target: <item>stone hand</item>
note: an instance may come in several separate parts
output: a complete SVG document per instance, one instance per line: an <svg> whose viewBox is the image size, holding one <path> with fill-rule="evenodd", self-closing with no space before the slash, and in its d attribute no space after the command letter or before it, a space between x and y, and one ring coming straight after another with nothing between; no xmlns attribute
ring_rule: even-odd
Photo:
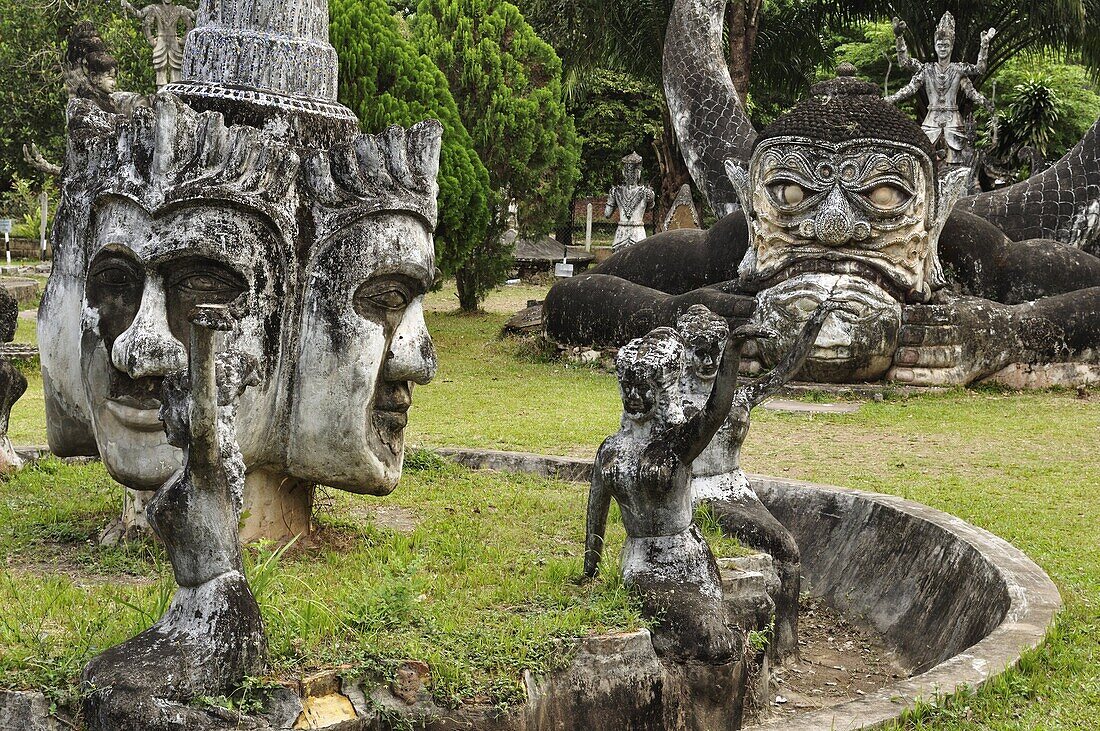
<svg viewBox="0 0 1100 731"><path fill-rule="evenodd" d="M906 22L894 16L891 20L893 31L896 37L904 34L908 27Z"/></svg>
<svg viewBox="0 0 1100 731"><path fill-rule="evenodd" d="M1010 307L987 300L972 298L959 298L945 304L913 305L904 308L902 329L899 338L901 344L895 354L893 367L886 376L890 380L910 385L929 386L965 385L993 373L1009 364L1019 349L1015 335L1015 326Z"/></svg>
<svg viewBox="0 0 1100 731"><path fill-rule="evenodd" d="M997 32L995 28L989 28L988 30L981 33L980 36L980 40L983 45L988 45L995 36Z"/></svg>

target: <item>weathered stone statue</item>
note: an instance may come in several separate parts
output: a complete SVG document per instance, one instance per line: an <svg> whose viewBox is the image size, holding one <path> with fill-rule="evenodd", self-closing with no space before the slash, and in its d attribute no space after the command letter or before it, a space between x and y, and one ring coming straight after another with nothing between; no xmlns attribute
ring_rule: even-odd
<svg viewBox="0 0 1100 731"><path fill-rule="evenodd" d="M184 40L195 25L195 13L187 7L175 4L170 0L154 1L139 10L127 0L120 0L123 8L142 20L142 29L145 36L153 50L152 59L157 79L157 87L162 88L168 84L180 81L184 52ZM182 35L180 29L183 24Z"/></svg>
<svg viewBox="0 0 1100 731"><path fill-rule="evenodd" d="M69 99L80 98L87 99L106 111L131 113L135 107L148 105L148 97L130 92L117 91L117 77L118 63L105 44L93 23L85 21L75 25L69 35L67 51L63 63L65 86ZM58 177L62 167L46 160L34 143L24 144L24 156L28 163L41 172L51 177Z"/></svg>
<svg viewBox="0 0 1100 731"><path fill-rule="evenodd" d="M827 301L815 311L790 351L772 372L737 388L727 417L711 442L693 462L691 489L694 504L707 506L726 534L773 556L780 579L780 589L776 596L775 633L768 651L774 660L781 662L798 657L798 620L800 585L800 551L793 537L769 512L754 492L740 463L741 448L749 434L751 411L778 392L797 372L805 361L825 321L838 305ZM701 306L694 306L677 322L677 329L687 347L687 364L683 380L684 408L688 417L701 410L712 392L727 329L725 321ZM768 341L760 340L754 344L758 349Z"/></svg>
<svg viewBox="0 0 1100 731"><path fill-rule="evenodd" d="M973 141L968 138L965 122L959 108L959 92L975 104L984 107L992 113L994 105L975 88L972 79L985 74L990 43L997 31L992 28L982 33L979 55L976 65L951 61L955 40L955 24L953 16L945 11L935 33L936 61L923 63L910 57L904 35L908 25L896 18L892 19L896 39L898 60L900 68L915 72L909 83L885 100L895 104L911 99L923 88L928 100L928 109L922 128L934 146L942 141L948 166L973 163Z"/></svg>
<svg viewBox="0 0 1100 731"><path fill-rule="evenodd" d="M655 201L655 194L651 188L641 184L641 173L642 157L635 152L623 158L622 169L624 184L613 187L609 193L605 210L605 218L610 218L617 208L619 212L619 220L612 248L617 251L630 246L646 238L644 219L647 210L652 207Z"/></svg>
<svg viewBox="0 0 1100 731"><path fill-rule="evenodd" d="M736 99L695 100L685 97L695 87L722 96L727 85L712 77L725 66L705 59L715 43L696 48L698 64L688 54L701 26L720 33L724 4L700 0L676 0L666 45L680 55L665 64L670 105L685 117L676 123L685 157L715 210L740 207L707 232L675 231L658 234L551 290L543 308L549 337L570 345L619 346L657 326L673 326L689 305L702 303L723 316L745 315L755 298L757 322L774 325L784 335L759 347L751 371L774 368L816 306L831 298L844 304L827 319L801 373L801 378L843 382L891 379L910 384L962 384L1023 369L1049 368L1054 377L1100 367L1100 258L1048 241L1013 242L987 221L952 209L970 174L964 170L943 171L925 131L881 98L878 88L848 75L814 86L809 97L760 133L744 134L743 111ZM973 207L1003 221L1034 213L1044 229L1075 226L1079 204L1100 177L1092 131L1079 148L1019 191L974 201ZM715 182L719 167L740 199L737 206ZM727 132L731 141L724 148L715 138ZM1018 213L997 218L1007 205ZM1065 189L1065 204L1051 201Z"/></svg>
<svg viewBox="0 0 1100 731"><path fill-rule="evenodd" d="M85 690L84 715L89 731L155 731L238 728L240 719L190 706L195 697L216 697L227 693L247 676L259 674L265 661L266 643L260 611L245 578L237 530L243 504L245 466L236 440L237 400L246 388L259 382L254 358L238 350L215 353L215 333L233 330L229 307L222 305L199 305L192 310L187 370L175 372L164 379L160 415L170 443L183 450L183 466L157 492L149 507L149 521L165 546L179 587L164 617L146 631L95 658L84 670L82 683Z"/></svg>
<svg viewBox="0 0 1100 731"><path fill-rule="evenodd" d="M8 431L11 409L26 391L28 384L22 373L6 358L0 358L0 475L9 474L22 467L22 460L15 451L8 436ZM0 342L9 343L14 340L18 323L19 309L17 300L4 289L0 287Z"/></svg>
<svg viewBox="0 0 1100 731"><path fill-rule="evenodd" d="M604 441L597 454L589 497L584 572L589 577L596 575L601 558L610 500L618 502L627 536L622 559L623 583L640 597L645 615L657 621L653 644L662 661L687 668L687 675L699 674L696 728L736 728L740 717L731 718L730 709L737 706L734 669L745 641L730 629L715 558L694 523L691 483L692 464L724 421L735 393L740 350L746 339L771 335L757 328L721 331L724 348L715 370L713 390L703 408L689 417L685 414L681 385L687 363L684 343L675 330L662 327L622 347L616 359L624 410L621 430Z"/></svg>
<svg viewBox="0 0 1100 731"><path fill-rule="evenodd" d="M244 538L286 539L309 530L313 483L364 493L386 494L397 486L412 385L432 379L436 359L423 317L422 298L435 279L434 234L441 127L432 122L375 136L360 134L354 115L336 102L336 56L328 41L327 3L314 0L260 3L238 0L201 6L198 27L189 40L183 81L157 94L151 106L117 114L83 98L70 102L68 164L54 236L56 260L38 318L51 450L64 456L100 454L110 474L132 490L128 523L140 525L141 496L159 488L180 466L183 452L166 440L157 420L162 379L186 365L189 310L199 304L228 304L240 313L224 342L257 361L258 382L241 398L238 439L246 470ZM244 43L262 31L277 47ZM255 72L266 65L288 71L263 78Z"/></svg>

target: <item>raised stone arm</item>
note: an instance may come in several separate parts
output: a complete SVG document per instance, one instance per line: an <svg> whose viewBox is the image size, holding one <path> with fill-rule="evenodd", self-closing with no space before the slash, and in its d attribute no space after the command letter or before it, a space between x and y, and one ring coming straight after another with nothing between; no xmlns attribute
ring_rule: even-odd
<svg viewBox="0 0 1100 731"><path fill-rule="evenodd" d="M896 45L899 67L904 70L917 71L921 69L921 63L917 60L911 57L904 37L904 33L907 29L907 24L895 16L892 20L893 31L895 35Z"/></svg>
<svg viewBox="0 0 1100 731"><path fill-rule="evenodd" d="M602 557L607 520L611 499L611 495L604 484L599 467L603 454L598 454L596 460L596 469L594 469L587 506L586 535L584 562L584 577L593 578L597 573Z"/></svg>
<svg viewBox="0 0 1100 731"><path fill-rule="evenodd" d="M123 8L130 13L138 17L141 17L141 12L136 9L131 3L126 0L120 0L120 3Z"/></svg>
<svg viewBox="0 0 1100 731"><path fill-rule="evenodd" d="M977 77L983 75L988 68L988 58L990 46L992 40L996 34L996 29L991 28L986 31L982 32L980 38L980 47L978 57L976 64L961 64L963 76L972 77Z"/></svg>
<svg viewBox="0 0 1100 731"><path fill-rule="evenodd" d="M684 463L689 464L708 446L727 417L737 391L737 382L742 348L746 340L777 337L778 333L770 328L752 325L744 325L735 329L731 328L710 396L702 410L677 431L673 438L672 446L677 455Z"/></svg>
<svg viewBox="0 0 1100 731"><path fill-rule="evenodd" d="M840 303L830 300L821 304L804 326L801 333L781 362L767 374L738 389L738 400L751 410L773 396L795 376L805 363L824 324L829 315L840 308Z"/></svg>

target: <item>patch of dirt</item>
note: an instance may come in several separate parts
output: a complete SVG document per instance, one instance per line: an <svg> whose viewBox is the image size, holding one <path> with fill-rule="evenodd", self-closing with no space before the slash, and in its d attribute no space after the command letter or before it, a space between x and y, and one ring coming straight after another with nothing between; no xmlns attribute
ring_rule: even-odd
<svg viewBox="0 0 1100 731"><path fill-rule="evenodd" d="M15 556L9 557L5 568L14 578L25 577L31 580L39 581L46 576L65 576L71 580L74 586L83 589L89 589L105 585L151 586L157 583L158 577L152 574L141 576L122 572L114 573L99 572L77 561L75 557L59 553L53 561L46 561Z"/></svg>
<svg viewBox="0 0 1100 731"><path fill-rule="evenodd" d="M375 526L381 529L388 529L406 535L413 533L422 521L412 510L398 506L390 505L374 505L365 510L370 516Z"/></svg>
<svg viewBox="0 0 1100 731"><path fill-rule="evenodd" d="M773 671L772 718L781 718L809 710L830 707L879 690L901 678L908 678L910 673L883 639L868 629L853 624L819 599L810 598L803 601L800 616L800 637L801 661Z"/></svg>

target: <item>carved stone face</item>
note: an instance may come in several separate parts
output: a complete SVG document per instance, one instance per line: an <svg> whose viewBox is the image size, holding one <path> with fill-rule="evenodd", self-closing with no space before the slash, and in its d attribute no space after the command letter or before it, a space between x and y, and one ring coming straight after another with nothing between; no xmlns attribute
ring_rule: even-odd
<svg viewBox="0 0 1100 731"><path fill-rule="evenodd" d="M94 71L89 73L89 82L93 88L106 95L114 93L117 89L117 68L109 68L101 71Z"/></svg>
<svg viewBox="0 0 1100 731"><path fill-rule="evenodd" d="M404 441L413 384L427 384L434 377L438 361L423 317L423 298L434 281L434 248L432 234L418 217L400 214L383 214L366 217L318 244L308 269L300 326L300 348L288 448L288 467L295 476L359 493L386 494L394 489L400 476Z"/></svg>
<svg viewBox="0 0 1100 731"><path fill-rule="evenodd" d="M952 39L945 35L941 34L937 34L935 38L935 48L937 56L937 60L941 62L946 62L950 61L952 56L954 43Z"/></svg>
<svg viewBox="0 0 1100 731"><path fill-rule="evenodd" d="M907 145L877 140L856 140L835 145L801 138L776 138L763 142L753 154L748 181L753 216L750 254L742 265L742 275L749 281L765 284L784 279L789 270L814 261L814 269L844 273L860 266L877 272L902 292L927 291L929 274L934 265L935 249L930 233L934 223L936 191L931 161Z"/></svg>
<svg viewBox="0 0 1100 731"><path fill-rule="evenodd" d="M97 444L109 472L120 482L135 489L156 489L179 467L180 451L169 443L158 415L163 378L171 372L186 369L190 328L187 316L197 304L235 304L242 315L234 331L226 334L238 348L260 362L261 385L242 400L239 439L247 463L263 461L274 417L271 395L279 336L283 282L277 244L280 235L258 214L215 201L179 206L152 214L128 199L110 197L97 202L89 257L81 351L83 382L88 396Z"/></svg>
<svg viewBox="0 0 1100 731"><path fill-rule="evenodd" d="M624 410L624 416L630 420L639 424L647 422L655 416L658 404L658 385L643 375L635 371L627 371L620 380L620 388Z"/></svg>
<svg viewBox="0 0 1100 731"><path fill-rule="evenodd" d="M775 367L791 348L806 322L823 302L831 299L841 306L827 317L801 374L806 379L824 382L842 382L854 380L874 380L882 376L890 367L898 342L902 307L896 299L876 284L857 276L816 273L808 273L793 277L758 295L758 308L753 319L780 332L780 337L756 341L762 366L769 369Z"/></svg>

